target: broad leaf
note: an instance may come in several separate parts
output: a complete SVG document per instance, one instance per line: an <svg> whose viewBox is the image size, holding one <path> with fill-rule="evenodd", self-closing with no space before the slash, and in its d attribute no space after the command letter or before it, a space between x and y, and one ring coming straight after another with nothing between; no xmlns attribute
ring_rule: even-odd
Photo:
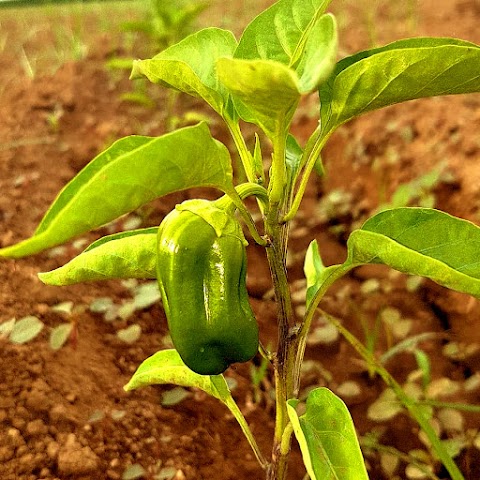
<svg viewBox="0 0 480 480"><path fill-rule="evenodd" d="M335 66L338 45L336 24L333 15L321 15L329 2L323 0L315 2L308 6L300 2L288 0L279 2L255 19L245 31L233 58L219 59L217 64L218 75L232 95L236 109L243 120L259 125L272 140L287 131L301 95L314 91L329 77Z"/></svg>
<svg viewBox="0 0 480 480"><path fill-rule="evenodd" d="M138 324L134 324L124 329L118 330L116 334L119 339L125 343L132 344L139 340L142 332L141 328Z"/></svg>
<svg viewBox="0 0 480 480"><path fill-rule="evenodd" d="M44 327L44 323L40 319L35 316L30 315L20 319L16 322L14 324L9 337L10 342L18 344L23 344L28 342L32 340L42 331Z"/></svg>
<svg viewBox="0 0 480 480"><path fill-rule="evenodd" d="M167 384L173 384L185 387L195 387L202 390L225 403L231 395L226 382L222 375L212 376L200 375L192 371L184 364L176 350L171 349L159 351L144 361L138 368L128 383L124 388L127 391L150 385Z"/></svg>
<svg viewBox="0 0 480 480"><path fill-rule="evenodd" d="M41 281L50 285L66 285L92 281L97 281L111 279L128 278L151 279L156 278L156 259L157 227L125 232L104 237L91 245L83 252L66 264L52 271L37 274Z"/></svg>
<svg viewBox="0 0 480 480"><path fill-rule="evenodd" d="M313 0L307 4L300 0L280 0L253 20L245 30L234 55L234 59L219 59L218 64L218 73L221 80L232 94L236 109L243 120L260 126L271 140L286 133L301 95L313 91L329 77L335 65L337 53L337 37L336 24L332 15L323 15L331 0Z"/></svg>
<svg viewBox="0 0 480 480"><path fill-rule="evenodd" d="M306 2L302 0L280 0L256 17L245 29L235 53L235 58L274 60L288 66L295 66L302 56L311 31L327 8L331 0L313 0Z"/></svg>
<svg viewBox="0 0 480 480"><path fill-rule="evenodd" d="M134 136L119 140L89 163L60 193L50 208L32 237L15 245L0 249L0 256L15 258L33 254L67 241L76 236L101 226L147 203L156 198L172 192L198 186L210 186L227 192L233 189L232 173L229 153L225 146L212 138L205 123L185 128L160 137L150 137Z"/></svg>
<svg viewBox="0 0 480 480"><path fill-rule="evenodd" d="M437 210L424 208L409 208L405 207L383 211L367 221L360 230L354 230L348 240L348 258L344 265L351 267L369 263L384 264L405 273L426 277L448 288L480 297L480 228L472 223Z"/></svg>
<svg viewBox="0 0 480 480"><path fill-rule="evenodd" d="M380 48L358 53L339 62L332 76L319 90L322 106L321 116L325 135L343 123L366 112L409 100L440 95L480 92L480 47L474 44L455 39L433 38L415 38L396 42Z"/></svg>
<svg viewBox="0 0 480 480"><path fill-rule="evenodd" d="M219 60L217 64L218 75L233 96L236 109L243 120L260 126L270 139L286 133L296 109L300 96L297 75L293 70L279 62L267 60L244 60L223 58Z"/></svg>
<svg viewBox="0 0 480 480"><path fill-rule="evenodd" d="M221 116L225 116L229 98L228 91L219 83L215 68L217 59L223 57L232 57L237 45L236 40L231 32L216 28L207 28L187 37L177 44L166 49L151 59L134 62L132 77L143 75L153 82L167 86L204 100Z"/></svg>
<svg viewBox="0 0 480 480"><path fill-rule="evenodd" d="M301 449L305 466L309 475L312 480L334 479L339 480L366 480L368 477L351 416L343 401L326 388L317 388L309 393L306 405L306 412L298 418L295 408L297 401L291 399L287 404L288 414Z"/></svg>
<svg viewBox="0 0 480 480"><path fill-rule="evenodd" d="M307 93L312 92L328 79L335 66L337 58L338 45L337 28L335 18L330 14L326 14L319 19L314 25L306 41L304 53L296 70L299 77L299 90L303 93Z"/></svg>
<svg viewBox="0 0 480 480"><path fill-rule="evenodd" d="M71 322L67 322L69 323L64 323L57 326L52 330L50 334L49 345L52 350L58 350L63 347L63 346L67 341L70 337L74 328L74 324Z"/></svg>

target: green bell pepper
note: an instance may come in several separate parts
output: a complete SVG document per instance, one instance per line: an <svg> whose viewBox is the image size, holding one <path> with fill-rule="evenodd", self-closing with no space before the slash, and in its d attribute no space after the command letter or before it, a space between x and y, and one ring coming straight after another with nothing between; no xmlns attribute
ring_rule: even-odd
<svg viewBox="0 0 480 480"><path fill-rule="evenodd" d="M216 375L226 370L232 363L249 361L258 351L258 326L249 302L246 286L246 241L240 225L230 212L218 207L219 203L196 199L183 202L167 215L160 226L158 235L157 277L173 344L186 365L197 373L205 375Z"/></svg>

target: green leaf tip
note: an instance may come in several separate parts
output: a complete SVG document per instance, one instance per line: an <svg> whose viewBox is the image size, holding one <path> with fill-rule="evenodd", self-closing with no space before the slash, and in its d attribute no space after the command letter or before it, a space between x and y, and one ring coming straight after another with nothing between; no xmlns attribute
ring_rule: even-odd
<svg viewBox="0 0 480 480"><path fill-rule="evenodd" d="M360 230L354 230L347 243L349 254L347 262L353 266L370 263L381 263L387 265L404 273L426 277L443 286L480 298L480 227L468 221L434 209L414 207L404 207L384 211L370 218Z"/></svg>
<svg viewBox="0 0 480 480"><path fill-rule="evenodd" d="M332 75L319 89L321 101L321 119L324 126L324 135L329 135L335 128L353 118L374 110L405 101L434 96L480 92L480 78L478 65L480 64L480 46L459 39L439 38L412 38L394 42L378 48L357 53L338 62Z"/></svg>
<svg viewBox="0 0 480 480"><path fill-rule="evenodd" d="M157 227L153 227L114 234L101 238L89 246L81 253L66 264L52 271L39 273L38 277L44 284L59 286L112 279L126 279L130 278L143 279L156 279L156 261Z"/></svg>
<svg viewBox="0 0 480 480"><path fill-rule="evenodd" d="M307 397L305 413L299 417L296 411L298 400L289 400L287 404L287 410L296 437L299 443L306 468L312 480L334 479L351 480L369 480L351 416L344 402L328 389L323 387L312 390Z"/></svg>
<svg viewBox="0 0 480 480"><path fill-rule="evenodd" d="M186 127L159 137L130 136L117 141L94 159L65 186L52 204L32 237L14 245L0 249L0 257L19 258L38 253L44 250L66 242L75 237L104 225L138 208L163 195L193 187L211 187L226 192L233 191L233 176L230 155L226 147L212 137L206 123L201 123L194 126Z"/></svg>

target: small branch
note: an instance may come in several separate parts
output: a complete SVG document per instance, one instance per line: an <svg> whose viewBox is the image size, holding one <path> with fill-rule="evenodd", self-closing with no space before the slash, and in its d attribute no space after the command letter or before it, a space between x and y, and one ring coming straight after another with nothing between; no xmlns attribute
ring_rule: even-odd
<svg viewBox="0 0 480 480"><path fill-rule="evenodd" d="M254 221L250 213L243 203L241 198L236 189L229 190L226 195L216 200L217 205L221 208L222 205L233 204L237 208L246 224L249 231L256 243L262 246L267 246L268 242L266 239L261 237L257 229ZM248 183L250 184L243 184L249 186L254 185L258 188L254 189L250 188L251 195L256 192L264 196L265 192L264 188L258 185Z"/></svg>
<svg viewBox="0 0 480 480"><path fill-rule="evenodd" d="M259 352L264 359L271 363L273 362L274 356L262 343L263 342L259 342Z"/></svg>
<svg viewBox="0 0 480 480"><path fill-rule="evenodd" d="M306 161L298 189L296 193L291 207L282 220L285 222L292 220L297 213L306 190L307 184L311 173L329 136L322 136L320 129L317 129L311 138L312 140L307 146L304 155Z"/></svg>
<svg viewBox="0 0 480 480"><path fill-rule="evenodd" d="M353 266L349 264L342 264L329 267L327 268L331 269L331 274L325 277L323 283L319 287L313 298L309 304L299 331L298 331L296 355L294 367L294 379L295 391L299 389L301 367L303 360L306 347L307 338L314 316L319 304L327 291L334 282L345 275Z"/></svg>

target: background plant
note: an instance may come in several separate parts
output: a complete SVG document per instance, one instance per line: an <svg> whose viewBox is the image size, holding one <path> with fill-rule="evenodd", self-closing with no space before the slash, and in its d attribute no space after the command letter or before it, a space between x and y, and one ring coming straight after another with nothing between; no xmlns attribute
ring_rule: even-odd
<svg viewBox="0 0 480 480"><path fill-rule="evenodd" d="M130 34L141 37L141 50L130 57L113 57L106 63L109 68L131 71L133 62L138 55L147 56L160 51L180 41L195 30L195 23L200 15L208 6L208 2L199 2L187 0L176 1L172 0L148 0L144 19L124 21L120 26L121 30ZM138 79L134 84L134 91L124 93L121 97L123 100L135 102L152 108L155 104L142 80ZM170 90L166 98L166 104L164 108L167 130L171 130L176 127L179 121L175 116L175 108L178 92Z"/></svg>
<svg viewBox="0 0 480 480"><path fill-rule="evenodd" d="M479 46L454 39L409 39L348 57L337 63L337 37L334 17L324 13L329 1L317 1L306 7L303 2L282 0L251 22L238 43L231 33L218 29L204 29L151 59L134 63L134 74L204 99L224 120L232 136L248 181L241 185L234 184L230 155L224 146L212 138L205 124L189 127L161 137L126 137L95 158L60 194L30 239L0 251L1 256L16 258L37 253L112 220L164 194L196 186L214 187L224 192L242 214L255 239L262 243L242 202L246 196L257 196L264 216L263 233L268 243L267 252L279 308L279 336L275 352L262 351L272 362L275 374L277 414L272 461L265 461L222 376L197 376L185 368L174 351L161 351L141 365L127 389L157 382L199 387L225 403L240 423L269 479L285 477L292 432L298 438L310 478L322 478L333 473L341 478L366 478L366 474L351 420L343 402L326 389L312 390L307 397L305 414L297 414L300 373L307 335L321 299L331 285L357 265L383 263L404 272L425 276L447 287L478 296L480 291L475 247L480 229L467 222L429 208L396 208L380 212L349 236L347 260L342 264L324 267L317 245L313 244L305 263L308 286L305 317L299 322L294 318L286 274L286 248L289 222L297 214L309 177L329 136L338 126L360 114L398 102L426 96L478 91ZM110 236L93 243L85 252L64 267L40 276L45 283L64 284L109 278L155 278L156 229L144 229ZM288 132L300 98L318 90L321 104L320 125L303 148ZM461 478L461 473L436 437L423 414L383 370L378 370L425 431L453 478ZM240 129L240 118L259 127L274 147L268 177L262 166L260 141L252 152L247 148ZM342 332L355 345L355 339ZM359 349L366 358L372 355Z"/></svg>

